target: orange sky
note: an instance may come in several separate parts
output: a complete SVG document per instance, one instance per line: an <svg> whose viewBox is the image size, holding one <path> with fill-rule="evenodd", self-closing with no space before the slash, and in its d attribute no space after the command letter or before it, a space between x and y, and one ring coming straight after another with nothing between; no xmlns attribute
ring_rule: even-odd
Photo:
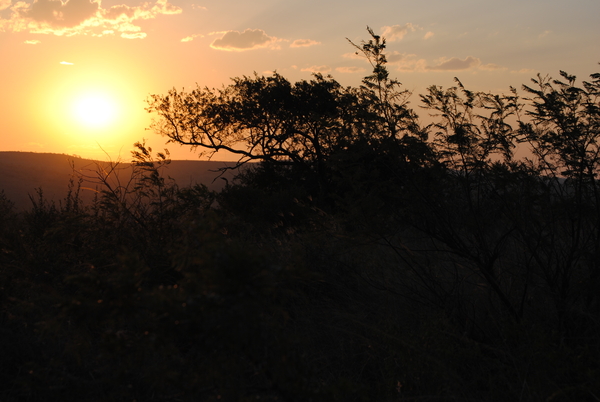
<svg viewBox="0 0 600 402"><path fill-rule="evenodd" d="M229 1L138 1L42 0L30 1L0 0L0 111L0 152L11 150L64 153L99 159L120 158L128 160L133 143L144 138L157 150L164 147L164 139L147 130L151 116L145 112L145 99L152 93L164 93L170 88L191 88L196 84L213 87L228 83L231 77L276 71L291 80L308 79L313 71L331 74L344 85L358 85L368 70L364 60L355 58L346 37L356 42L367 38L367 24L388 38L389 69L406 87L420 94L431 84L450 86L457 75L469 89L507 92L510 85L518 87L539 72L556 76L561 68L585 80L589 74L599 71L600 53L600 0L552 0L506 1L470 0L376 1L307 1L259 0L251 2ZM172 143L168 147L175 159L195 159L196 155ZM106 111L106 116L86 116L82 103ZM416 93L412 104L419 106Z"/></svg>

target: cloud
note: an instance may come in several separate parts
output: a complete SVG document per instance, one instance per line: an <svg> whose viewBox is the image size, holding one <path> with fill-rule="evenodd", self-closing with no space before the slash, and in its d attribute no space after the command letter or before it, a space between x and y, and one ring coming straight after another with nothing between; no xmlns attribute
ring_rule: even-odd
<svg viewBox="0 0 600 402"><path fill-rule="evenodd" d="M512 72L510 73L517 74L529 74L533 75L537 74L537 71L533 69L523 68L524 69L510 71Z"/></svg>
<svg viewBox="0 0 600 402"><path fill-rule="evenodd" d="M389 66L395 67L396 70L406 72L425 71L427 64L425 60L417 58L416 55L412 54L401 53L397 51L391 51L386 53L386 58ZM364 55L355 51L354 53L347 53L342 56L346 58L358 60L359 59L365 61L366 59ZM354 67L340 67L346 71L337 70L343 72L365 71L365 69Z"/></svg>
<svg viewBox="0 0 600 402"><path fill-rule="evenodd" d="M41 41L39 40L28 40L24 41L25 44L29 44L34 45L41 43Z"/></svg>
<svg viewBox="0 0 600 402"><path fill-rule="evenodd" d="M194 34L187 37L181 39L180 41L183 42L189 42L196 38L196 37L200 37L200 38L204 37L204 35L198 34Z"/></svg>
<svg viewBox="0 0 600 402"><path fill-rule="evenodd" d="M449 59L445 58L441 58L437 60L437 64L432 66L428 66L427 69L432 70L455 71L462 70L466 70L475 67L479 66L481 63L480 59L469 56L462 60L456 57L453 57Z"/></svg>
<svg viewBox="0 0 600 402"><path fill-rule="evenodd" d="M65 65L73 65L75 64L70 62L64 61L62 61L58 64Z"/></svg>
<svg viewBox="0 0 600 402"><path fill-rule="evenodd" d="M320 44L320 42L308 39L298 39L293 41L290 45L290 47L294 48L299 47L308 47Z"/></svg>
<svg viewBox="0 0 600 402"><path fill-rule="evenodd" d="M341 67L337 67L335 70L338 72L343 73L362 73L366 71L366 69L361 67L349 66L345 66Z"/></svg>
<svg viewBox="0 0 600 402"><path fill-rule="evenodd" d="M504 67L491 63L487 64L483 64L481 66L480 64L478 68L482 70L490 70L488 71L497 70L506 70L506 67Z"/></svg>
<svg viewBox="0 0 600 402"><path fill-rule="evenodd" d="M396 70L404 72L421 72L426 70L427 63L425 59L419 58L414 54L401 53L396 51L393 51L388 54L387 58L390 65L396 67Z"/></svg>
<svg viewBox="0 0 600 402"><path fill-rule="evenodd" d="M456 57L449 58L441 58L437 60L435 65L426 67L427 70L450 71L456 71L473 69L486 70L500 70L506 68L493 64L482 64L479 58L469 56L462 60Z"/></svg>
<svg viewBox="0 0 600 402"><path fill-rule="evenodd" d="M342 57L350 59L365 59L365 56L357 51L358 52L352 52L343 54Z"/></svg>
<svg viewBox="0 0 600 402"><path fill-rule="evenodd" d="M331 71L331 67L324 65L318 66L314 65L306 68L302 68L301 71L315 73L327 73Z"/></svg>
<svg viewBox="0 0 600 402"><path fill-rule="evenodd" d="M538 37L538 38L542 38L550 34L553 31L547 30L545 30L545 31L539 34Z"/></svg>
<svg viewBox="0 0 600 402"><path fill-rule="evenodd" d="M273 46L278 40L277 38L268 36L262 29L247 29L243 32L235 31L228 31L221 37L212 42L210 46L214 49L230 51L244 51Z"/></svg>
<svg viewBox="0 0 600 402"><path fill-rule="evenodd" d="M416 25L409 23L403 25L383 26L382 28L382 32L381 36L385 37L390 42L402 40L405 35L410 32L413 32L421 28Z"/></svg>
<svg viewBox="0 0 600 402"><path fill-rule="evenodd" d="M430 31L429 31L424 35L424 39L426 40L434 36L434 33Z"/></svg>
<svg viewBox="0 0 600 402"><path fill-rule="evenodd" d="M36 0L27 8L19 11L21 17L32 20L38 23L46 24L52 27L62 28L63 27L74 27L79 25L86 20L95 16L99 9L99 4L90 0L70 0L64 3L60 0Z"/></svg>
<svg viewBox="0 0 600 402"><path fill-rule="evenodd" d="M391 64L399 62L404 59L408 56L415 56L413 55L408 55L405 53L401 53L397 51L391 51L393 52L389 52L386 56L387 61Z"/></svg>
<svg viewBox="0 0 600 402"><path fill-rule="evenodd" d="M146 33L140 32L133 33L127 32L125 32L120 35L122 38L129 39L142 39L146 37L147 35Z"/></svg>
<svg viewBox="0 0 600 402"><path fill-rule="evenodd" d="M9 8L11 5L11 0L0 0L0 11Z"/></svg>
<svg viewBox="0 0 600 402"><path fill-rule="evenodd" d="M29 142L25 144L26 146L30 147L45 148L45 144L36 142Z"/></svg>
<svg viewBox="0 0 600 402"><path fill-rule="evenodd" d="M27 32L41 34L49 34L70 36L82 34L95 36L116 35L129 39L143 38L147 35L141 31L141 27L137 25L137 21L153 19L160 15L172 15L181 13L181 8L173 5L166 0L157 0L153 3L142 2L137 6L131 6L123 4L106 8L102 8L100 0L35 0L31 4L19 0L10 9L12 14L6 19L0 19L0 29L11 32ZM0 4L4 5L7 0L0 0Z"/></svg>

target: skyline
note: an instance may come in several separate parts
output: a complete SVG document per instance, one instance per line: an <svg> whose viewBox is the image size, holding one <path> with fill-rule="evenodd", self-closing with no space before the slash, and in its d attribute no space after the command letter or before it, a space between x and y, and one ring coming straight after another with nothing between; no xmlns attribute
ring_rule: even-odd
<svg viewBox="0 0 600 402"><path fill-rule="evenodd" d="M312 73L330 74L344 86L358 86L370 70L367 62L357 56L349 40L357 44L368 39L367 26L386 38L389 74L414 93L410 103L420 116L426 115L418 108L420 95L429 85L452 86L455 75L470 90L508 93L510 85L518 89L539 73L558 78L560 69L576 75L579 83L600 69L600 27L595 20L600 13L600 4L597 0L504 2L466 0L450 2L438 0L417 3L405 1L378 1L369 3L333 1L326 3L265 0L251 3L230 1L158 1L146 3L140 1L40 0L32 2L0 0L0 74L2 86L0 132L0 151L28 151L73 154L88 158L129 160L133 144L144 139L157 151L164 149L164 139L148 130L152 116L145 111L145 100L152 94L164 94L171 88L192 90L196 85L214 87L228 85L233 77L277 72L292 82L311 78ZM172 159L197 159L196 153L169 143ZM101 116L87 114L90 108L102 111Z"/></svg>

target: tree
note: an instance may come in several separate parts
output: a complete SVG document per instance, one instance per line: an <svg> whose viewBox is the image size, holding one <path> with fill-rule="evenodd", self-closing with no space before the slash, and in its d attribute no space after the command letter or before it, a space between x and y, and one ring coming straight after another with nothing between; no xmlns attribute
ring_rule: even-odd
<svg viewBox="0 0 600 402"><path fill-rule="evenodd" d="M372 39L359 45L352 43L367 59L373 67L373 73L364 79L361 88L343 87L330 76L315 75L311 80L302 80L293 84L277 73L267 77L257 75L233 79L233 83L220 89L196 88L190 92L170 90L167 95L152 95L147 110L160 118L153 123L152 128L171 142L200 149L201 153L211 156L216 152L227 151L239 156L237 167L249 161L258 161L274 165L292 166L318 182L321 189L325 188L330 176L330 160L332 156L338 157L357 145L362 151L399 146L407 153L415 146L418 151L407 159L416 160L422 159L418 154L426 152L426 132L419 127L416 114L408 107L409 91L402 89L398 81L390 78L386 67L385 40L367 28Z"/></svg>
<svg viewBox="0 0 600 402"><path fill-rule="evenodd" d="M556 80L538 75L537 79L531 79L535 86L531 87L523 85L523 89L534 97L529 99L534 109L528 112L531 122L521 122L522 141L529 143L533 152L538 160L542 173L553 176L561 176L589 183L594 183L600 170L600 73L592 74L590 82L584 81L583 88L575 86L576 77L561 70L560 74L564 81Z"/></svg>
<svg viewBox="0 0 600 402"><path fill-rule="evenodd" d="M347 38L351 45L357 49L356 55L362 54L373 68L372 74L363 78L362 93L363 97L368 100L383 126L387 136L394 139L400 139L402 135L415 135L423 140L427 140L427 131L419 129L418 116L408 106L412 92L402 88L402 84L398 80L390 78L387 66L387 59L384 51L386 47L386 40L380 36L375 34L371 27L366 27L371 39L367 41L362 41L359 46Z"/></svg>
<svg viewBox="0 0 600 402"><path fill-rule="evenodd" d="M188 93L173 89L165 96L153 95L147 110L158 114L161 119L153 123L153 129L173 142L197 148L210 155L223 150L239 155L238 166L250 161L260 161L274 164L293 165L315 173L323 181L326 175L326 161L333 154L345 148L358 138L367 134L372 117L356 91L351 88L344 88L334 79L317 74L309 81L302 80L294 84L275 72L271 77L258 76L235 78L232 84L219 90L204 88L198 88Z"/></svg>

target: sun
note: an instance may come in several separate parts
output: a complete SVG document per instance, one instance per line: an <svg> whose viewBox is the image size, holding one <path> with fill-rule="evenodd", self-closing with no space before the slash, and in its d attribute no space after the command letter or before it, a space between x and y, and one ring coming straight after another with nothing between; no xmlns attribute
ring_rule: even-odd
<svg viewBox="0 0 600 402"><path fill-rule="evenodd" d="M147 135L145 129L150 123L145 101L148 83L138 71L133 74L125 74L126 68L116 70L111 63L107 65L88 66L80 71L71 69L44 81L49 85L40 90L39 97L32 97L32 109L35 113L38 130L62 152L102 159L108 154L118 159L123 149L128 149Z"/></svg>
<svg viewBox="0 0 600 402"><path fill-rule="evenodd" d="M115 122L117 118L118 110L117 103L114 98L108 94L99 92L92 92L79 95L74 100L72 104L72 113L73 117L79 124L91 129L100 129L109 126Z"/></svg>

